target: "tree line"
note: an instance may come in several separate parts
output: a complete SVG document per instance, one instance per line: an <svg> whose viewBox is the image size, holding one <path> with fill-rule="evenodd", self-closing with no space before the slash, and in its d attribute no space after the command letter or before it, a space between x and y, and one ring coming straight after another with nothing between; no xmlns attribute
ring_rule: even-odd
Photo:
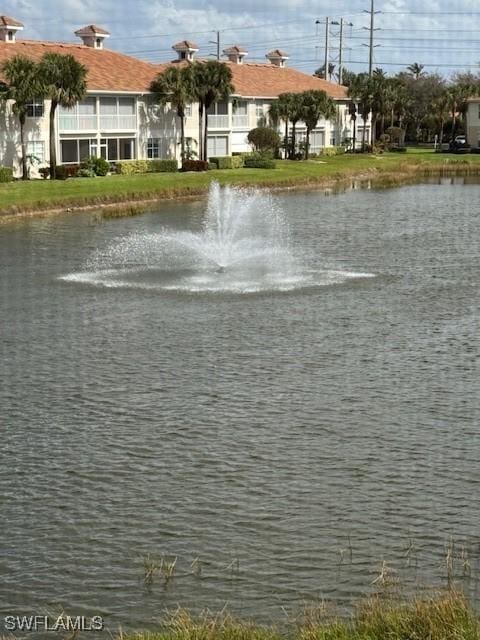
<svg viewBox="0 0 480 640"><path fill-rule="evenodd" d="M436 134L440 145L447 134L450 140L465 130L465 118L468 107L468 98L480 95L480 74L464 73L455 73L449 81L436 73L427 73L421 64L415 63L393 76L388 76L380 67L374 70L371 77L366 73L356 74L347 70L343 70L343 84L348 87L348 95L358 107L358 111L365 120L371 113L372 131L372 144L388 135L388 130L394 128L398 129L403 139L414 143L431 141ZM352 107L351 114L355 124L356 112ZM365 140L363 136L361 148L365 149Z"/></svg>

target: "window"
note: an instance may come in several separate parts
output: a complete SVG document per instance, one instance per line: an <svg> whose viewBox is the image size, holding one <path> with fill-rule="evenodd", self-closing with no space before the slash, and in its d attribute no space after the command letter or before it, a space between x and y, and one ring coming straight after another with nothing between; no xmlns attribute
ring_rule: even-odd
<svg viewBox="0 0 480 640"><path fill-rule="evenodd" d="M225 102L218 102L220 103L215 103L210 106L208 110L208 114L211 115L228 115L228 104Z"/></svg>
<svg viewBox="0 0 480 640"><path fill-rule="evenodd" d="M264 105L262 102L258 102L257 100L255 107L256 105L256 118L258 119L263 118L264 114Z"/></svg>
<svg viewBox="0 0 480 640"><path fill-rule="evenodd" d="M44 100L36 99L31 102L27 104L27 117L34 118L42 118L44 114Z"/></svg>
<svg viewBox="0 0 480 640"><path fill-rule="evenodd" d="M108 98L104 97L100 99L100 114L105 115L117 115L117 102L116 98Z"/></svg>
<svg viewBox="0 0 480 640"><path fill-rule="evenodd" d="M192 106L193 105L189 104L185 106L185 116L187 117L191 117L192 115Z"/></svg>
<svg viewBox="0 0 480 640"><path fill-rule="evenodd" d="M96 115L96 98L87 98L82 101L78 103L78 115L86 115L90 116L92 115Z"/></svg>
<svg viewBox="0 0 480 640"><path fill-rule="evenodd" d="M159 138L149 138L147 144L147 158L151 159L160 158L160 142Z"/></svg>
<svg viewBox="0 0 480 640"><path fill-rule="evenodd" d="M61 142L61 157L62 163L78 163L78 140L65 140Z"/></svg>
<svg viewBox="0 0 480 640"><path fill-rule="evenodd" d="M119 98L119 115L135 115L135 102L133 98Z"/></svg>
<svg viewBox="0 0 480 640"><path fill-rule="evenodd" d="M235 114L236 115L238 116L243 115L247 116L247 102L245 101L239 101L236 103Z"/></svg>
<svg viewBox="0 0 480 640"><path fill-rule="evenodd" d="M27 155L32 156L38 160L38 162L43 163L45 162L45 146L43 141L31 141L27 143Z"/></svg>
<svg viewBox="0 0 480 640"><path fill-rule="evenodd" d="M8 34L8 40L12 42L13 42L14 38L14 34L13 31L9 31Z"/></svg>

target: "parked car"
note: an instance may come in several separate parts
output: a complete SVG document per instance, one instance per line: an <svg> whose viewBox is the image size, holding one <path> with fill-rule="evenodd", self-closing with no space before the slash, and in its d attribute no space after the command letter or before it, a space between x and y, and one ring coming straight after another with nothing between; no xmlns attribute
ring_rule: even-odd
<svg viewBox="0 0 480 640"><path fill-rule="evenodd" d="M470 145L468 145L466 135L457 135L454 139L450 141L449 146L449 151L462 151L462 150L466 151L470 149Z"/></svg>

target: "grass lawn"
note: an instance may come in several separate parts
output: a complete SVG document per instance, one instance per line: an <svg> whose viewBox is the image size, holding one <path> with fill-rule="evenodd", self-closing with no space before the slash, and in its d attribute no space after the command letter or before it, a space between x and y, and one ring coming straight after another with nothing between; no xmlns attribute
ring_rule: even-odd
<svg viewBox="0 0 480 640"><path fill-rule="evenodd" d="M210 182L215 180L222 184L270 186L320 185L331 186L337 182L357 176L380 177L390 175L392 179L404 174L417 175L423 172L450 171L468 171L480 174L480 154L458 155L437 154L423 150L409 150L406 154L390 153L382 155L345 155L329 157L308 161L279 161L275 170L253 169L217 170L204 173L156 173L127 176L115 175L102 178L73 178L66 181L50 181L36 180L27 182L17 181L0 185L0 215L60 208L71 208L106 203L123 203L201 194L207 190Z"/></svg>

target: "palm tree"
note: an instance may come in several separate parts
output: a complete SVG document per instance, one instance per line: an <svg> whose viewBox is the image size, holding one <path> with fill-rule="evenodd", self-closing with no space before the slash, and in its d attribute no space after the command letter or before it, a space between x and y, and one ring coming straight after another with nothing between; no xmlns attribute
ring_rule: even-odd
<svg viewBox="0 0 480 640"><path fill-rule="evenodd" d="M302 99L302 119L305 123L307 131L305 145L305 159L309 158L310 136L311 132L317 125L320 118L330 119L334 117L336 110L334 101L327 95L325 91L319 90L312 90L300 94Z"/></svg>
<svg viewBox="0 0 480 640"><path fill-rule="evenodd" d="M417 80L422 76L424 75L423 68L424 70L424 65L415 62L407 67L407 71L412 75L415 80Z"/></svg>
<svg viewBox="0 0 480 640"><path fill-rule="evenodd" d="M0 94L2 99L13 101L12 111L17 116L20 126L21 155L22 161L22 179L27 181L28 177L27 156L25 136L24 132L27 114L28 104L41 96L42 90L38 78L38 67L36 63L27 57L21 55L17 55L12 58L3 64L2 69L5 78L7 82L4 89Z"/></svg>
<svg viewBox="0 0 480 640"><path fill-rule="evenodd" d="M302 94L296 93L290 93L287 99L287 108L288 118L292 125L292 130L291 143L289 157L290 159L294 159L296 151L296 125L302 118L303 103L302 102Z"/></svg>
<svg viewBox="0 0 480 640"><path fill-rule="evenodd" d="M269 111L269 117L272 124L277 127L280 120L283 120L285 124L284 149L284 157L286 160L288 153L288 130L290 110L292 101L292 96L295 94L289 93L284 93L279 95L278 99L271 104Z"/></svg>
<svg viewBox="0 0 480 640"><path fill-rule="evenodd" d="M181 149L181 159L183 164L185 157L185 113L187 105L194 101L192 71L190 66L172 66L165 71L159 74L155 80L150 84L150 90L153 94L156 101L162 105L170 104L175 111L180 123Z"/></svg>
<svg viewBox="0 0 480 640"><path fill-rule="evenodd" d="M348 96L353 99L355 103L358 103L358 110L363 120L362 143L362 151L365 151L366 141L366 123L369 115L372 111L373 95L373 82L376 82L366 73L361 73L356 76L348 88ZM373 121L372 123L372 141L373 139Z"/></svg>
<svg viewBox="0 0 480 640"><path fill-rule="evenodd" d="M211 60L206 62L196 62L191 65L193 84L193 94L199 105L199 141L203 138L203 142L200 146L201 158L206 161L208 158L208 109L216 102L222 100L227 100L234 90L232 82L232 73L229 67L225 64L216 60Z"/></svg>
<svg viewBox="0 0 480 640"><path fill-rule="evenodd" d="M65 108L71 108L85 97L87 88L86 81L87 69L70 54L47 53L42 58L39 64L39 76L44 88L45 94L51 101L49 117L50 157L50 175L52 179L56 179L56 151L55 118L56 110L59 105Z"/></svg>

